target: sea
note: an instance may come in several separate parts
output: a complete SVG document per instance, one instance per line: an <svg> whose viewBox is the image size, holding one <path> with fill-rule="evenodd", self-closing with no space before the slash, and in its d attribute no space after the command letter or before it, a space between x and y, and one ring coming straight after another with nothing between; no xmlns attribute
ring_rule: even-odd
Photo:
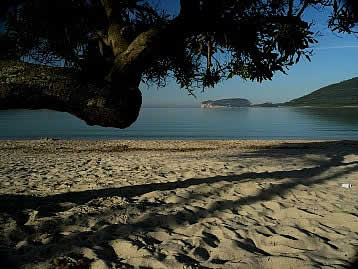
<svg viewBox="0 0 358 269"><path fill-rule="evenodd" d="M46 110L0 110L0 140L18 140L48 138L53 138L71 140L75 139L96 140L125 140L129 139L142 140L230 140L240 139L245 140L300 139L349 140L358 139L358 108L299 108L277 107L244 107L240 108L218 108L214 109L200 108L142 108L137 120L130 128L122 129L94 126L89 126L83 121L68 113Z"/></svg>

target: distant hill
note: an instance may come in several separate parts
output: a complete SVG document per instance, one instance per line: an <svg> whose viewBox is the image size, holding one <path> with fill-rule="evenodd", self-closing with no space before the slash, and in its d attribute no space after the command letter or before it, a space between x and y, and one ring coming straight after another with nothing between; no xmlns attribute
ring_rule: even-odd
<svg viewBox="0 0 358 269"><path fill-rule="evenodd" d="M339 83L328 85L300 98L294 99L288 102L279 105L286 106L300 106L327 107L354 106L358 106L358 77L343 81Z"/></svg>
<svg viewBox="0 0 358 269"><path fill-rule="evenodd" d="M233 98L229 99L222 99L214 101L210 100L202 102L201 105L202 108L209 108L228 107L247 107L251 105L251 103L249 100L241 98Z"/></svg>
<svg viewBox="0 0 358 269"><path fill-rule="evenodd" d="M279 104L277 104L269 102L264 102L266 103L256 104L252 104L251 107L279 107Z"/></svg>

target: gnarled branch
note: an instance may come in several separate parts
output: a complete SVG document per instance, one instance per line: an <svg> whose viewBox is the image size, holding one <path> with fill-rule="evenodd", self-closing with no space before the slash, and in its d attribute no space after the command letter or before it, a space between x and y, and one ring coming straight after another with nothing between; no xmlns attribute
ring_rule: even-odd
<svg viewBox="0 0 358 269"><path fill-rule="evenodd" d="M118 91L114 91L106 85L99 87L95 85L83 84L79 79L77 75L65 68L51 67L19 62L2 60L0 63L0 110L9 109L50 109L59 111L68 112L80 118L90 125L96 125L125 128L132 124L138 117L142 99L141 94L138 88L124 89Z"/></svg>

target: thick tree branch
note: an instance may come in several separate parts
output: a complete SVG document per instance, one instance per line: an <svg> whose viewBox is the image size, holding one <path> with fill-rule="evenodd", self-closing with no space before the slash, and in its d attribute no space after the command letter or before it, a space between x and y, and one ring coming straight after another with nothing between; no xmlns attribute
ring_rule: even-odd
<svg viewBox="0 0 358 269"><path fill-rule="evenodd" d="M60 111L68 112L84 120L88 125L96 125L126 128L136 120L141 106L141 94L138 88L134 88L114 92L108 86L98 87L94 85L84 85L72 71L62 68L50 67L18 62L1 60L0 63L0 110L9 109L50 109Z"/></svg>
<svg viewBox="0 0 358 269"><path fill-rule="evenodd" d="M101 0L101 3L103 7L105 12L108 19L110 19L112 14L113 9L113 5L112 0Z"/></svg>
<svg viewBox="0 0 358 269"><path fill-rule="evenodd" d="M128 87L137 87L139 83L142 73L146 67L156 55L161 54L168 49L168 44L175 42L175 40L171 39L172 34L169 33L170 26L168 25L158 27L154 27L146 32L141 33L128 47L125 51L118 55L115 59L114 65L107 79L109 82L121 81L127 84Z"/></svg>
<svg viewBox="0 0 358 269"><path fill-rule="evenodd" d="M180 0L180 12L179 16L180 16L185 19L185 20L190 21L197 19L200 14L200 1L198 0Z"/></svg>
<svg viewBox="0 0 358 269"><path fill-rule="evenodd" d="M105 44L111 47L114 57L117 56L128 48L129 42L124 36L122 32L123 27L123 23L121 20L120 8L115 8L114 0L101 0L102 5L104 9L108 22L108 28L107 35L101 39Z"/></svg>
<svg viewBox="0 0 358 269"><path fill-rule="evenodd" d="M292 16L293 8L293 0L289 0L289 7L287 15L290 16Z"/></svg>
<svg viewBox="0 0 358 269"><path fill-rule="evenodd" d="M107 44L109 44L112 49L112 51L115 58L117 56L128 48L129 44L128 40L123 36L122 31L122 26L114 23L114 24L109 25L107 37Z"/></svg>
<svg viewBox="0 0 358 269"><path fill-rule="evenodd" d="M307 0L306 0L303 5L299 11L296 16L299 17L301 17L306 8L309 6L310 2Z"/></svg>

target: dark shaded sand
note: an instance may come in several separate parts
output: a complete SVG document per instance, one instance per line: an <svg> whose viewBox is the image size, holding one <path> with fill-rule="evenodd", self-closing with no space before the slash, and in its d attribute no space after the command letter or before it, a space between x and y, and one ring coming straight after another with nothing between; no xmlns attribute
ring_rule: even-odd
<svg viewBox="0 0 358 269"><path fill-rule="evenodd" d="M4 268L285 268L348 268L352 266L358 245L358 141L352 141L65 141L50 139L33 141L0 141L0 263L8 263ZM342 188L343 183L353 184L353 188Z"/></svg>

